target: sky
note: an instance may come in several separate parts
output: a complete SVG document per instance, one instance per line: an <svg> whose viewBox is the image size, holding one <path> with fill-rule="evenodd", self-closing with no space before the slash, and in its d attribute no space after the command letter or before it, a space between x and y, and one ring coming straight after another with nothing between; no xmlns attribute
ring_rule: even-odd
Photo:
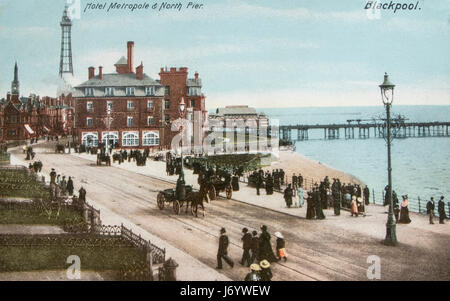
<svg viewBox="0 0 450 301"><path fill-rule="evenodd" d="M103 10L84 10L88 3L109 3L117 1L103 0L79 0L81 11L73 22L72 35L74 72L77 84L87 80L89 66L103 66L105 74L114 72L114 63L122 56L126 56L126 41L135 41L135 65L144 64L144 72L153 78L159 79L158 73L161 67L188 67L192 78L197 70L203 82L203 92L206 96L208 109L230 105L248 105L260 108L269 107L333 106L367 106L382 105L378 86L383 80L384 73L388 71L391 81L396 85L395 104L411 104L450 105L450 0L419 0L419 9L397 11L385 10L373 15L364 9L367 0L323 0L319 1L285 0L198 0L193 2L203 4L203 9L185 9L187 1L123 0L119 3L182 3L183 10L145 10L137 11L121 10L110 12ZM61 30L59 25L66 0L0 0L0 97L6 97L13 77L14 62L18 60L21 94L25 96L33 93L55 97L58 80ZM411 3L415 5L418 1L404 0L400 3Z"/></svg>

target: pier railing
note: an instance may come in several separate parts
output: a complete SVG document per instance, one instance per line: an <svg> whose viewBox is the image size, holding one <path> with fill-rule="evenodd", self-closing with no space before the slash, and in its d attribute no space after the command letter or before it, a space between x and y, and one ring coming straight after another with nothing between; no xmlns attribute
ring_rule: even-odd
<svg viewBox="0 0 450 301"><path fill-rule="evenodd" d="M409 211L422 214L427 214L427 210L426 206L429 199L423 198L419 196L411 198L408 198L408 207ZM376 194L374 190L372 190L371 203L374 204L380 205L384 205L384 192L379 192L381 193ZM447 217L450 217L450 202L445 202L446 207L446 211ZM438 208L438 201L435 200L435 206L434 215L437 216L439 215ZM400 205L402 200L400 198L399 201L399 207ZM377 197L377 196L381 196L382 197Z"/></svg>
<svg viewBox="0 0 450 301"><path fill-rule="evenodd" d="M309 130L323 130L323 139L356 139L381 138L386 137L387 129L384 122L379 122L361 123L356 123L339 124L293 125L285 125L279 126L279 137L284 140L289 141L301 141L310 139ZM392 127L393 131L392 135L396 138L429 137L450 137L450 132L449 130L450 122L442 122L438 121L432 122L406 122L402 119L398 120L393 119ZM296 138L293 134L294 130L297 133Z"/></svg>

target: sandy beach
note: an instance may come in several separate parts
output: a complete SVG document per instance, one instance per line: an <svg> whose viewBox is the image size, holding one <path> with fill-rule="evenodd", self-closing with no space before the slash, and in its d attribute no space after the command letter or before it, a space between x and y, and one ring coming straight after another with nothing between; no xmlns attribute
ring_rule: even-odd
<svg viewBox="0 0 450 301"><path fill-rule="evenodd" d="M278 160L275 161L269 166L262 169L265 170L283 169L288 177L289 181L294 173L297 175L301 173L307 186L305 187L308 189L312 183L320 183L327 175L330 179L331 182L333 178L339 178L342 183L347 183L364 184L363 182L354 176L335 169L320 162L308 158L292 150L280 150Z"/></svg>

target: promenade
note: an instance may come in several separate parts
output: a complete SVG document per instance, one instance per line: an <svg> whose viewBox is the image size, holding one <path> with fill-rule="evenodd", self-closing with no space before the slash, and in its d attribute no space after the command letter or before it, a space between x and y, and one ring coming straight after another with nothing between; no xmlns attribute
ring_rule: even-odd
<svg viewBox="0 0 450 301"><path fill-rule="evenodd" d="M367 280L368 256L376 255L381 258L382 280L449 280L450 255L448 249L450 245L450 225L428 225L426 216L411 214L412 223L408 225L397 225L399 246L394 248L381 244L385 234L386 213L385 208L371 205L367 208L367 217L352 218L348 212L342 211L340 216L334 216L331 210L325 210L326 220L304 220L306 208L286 208L281 193L266 197L264 189L258 197L254 189L241 184L241 191L233 193L233 200L220 199L206 205L206 218L196 218L183 212L177 217L170 208L160 211L155 204L158 190L174 187L177 176L165 176L165 162L147 161L146 167L136 167L135 162L98 167L94 164L96 156L84 154L60 155L38 153L36 158L43 161L45 175L53 167L61 174L74 177L76 190L83 185L92 204L101 210L101 216L104 224L125 224L159 246L167 249L167 257L173 257L180 263L179 278L187 280L242 280L248 269L237 264L233 270L226 266L219 272L215 271L217 244L220 226L226 227L230 238L229 255L237 262L242 253L240 238L242 226L259 230L259 225L267 224L270 233L281 231L286 238L289 257L288 263L273 264L274 280ZM196 176L186 169L186 182L198 188ZM23 154L13 151L14 157L23 163Z"/></svg>

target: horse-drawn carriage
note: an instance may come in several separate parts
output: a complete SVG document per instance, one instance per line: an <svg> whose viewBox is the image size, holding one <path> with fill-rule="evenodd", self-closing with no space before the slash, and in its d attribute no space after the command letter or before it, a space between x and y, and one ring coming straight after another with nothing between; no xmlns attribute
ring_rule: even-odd
<svg viewBox="0 0 450 301"><path fill-rule="evenodd" d="M231 175L226 172L222 172L224 173L219 173L210 177L210 180L206 182L208 194L210 200L214 200L219 196L220 192L225 192L226 194L226 198L231 200L232 196L232 191L233 191L231 183Z"/></svg>
<svg viewBox="0 0 450 301"><path fill-rule="evenodd" d="M65 148L63 144L58 143L55 147L55 153L60 154L58 153L63 153L64 155L65 151Z"/></svg>
<svg viewBox="0 0 450 301"><path fill-rule="evenodd" d="M186 206L186 214L190 206L192 215L198 216L198 210L201 206L203 216L205 216L205 212L203 202L204 197L202 196L200 192L194 192L191 185L185 185L185 189L186 195L183 200L177 199L176 188L168 189L159 192L157 198L157 204L159 209L162 210L164 209L166 203L171 204L175 214L179 215L183 206Z"/></svg>
<svg viewBox="0 0 450 301"><path fill-rule="evenodd" d="M109 155L108 154L103 147L101 148L99 148L97 154L97 160L96 162L97 166L101 166L104 161L106 164L106 166L111 166L111 156Z"/></svg>

